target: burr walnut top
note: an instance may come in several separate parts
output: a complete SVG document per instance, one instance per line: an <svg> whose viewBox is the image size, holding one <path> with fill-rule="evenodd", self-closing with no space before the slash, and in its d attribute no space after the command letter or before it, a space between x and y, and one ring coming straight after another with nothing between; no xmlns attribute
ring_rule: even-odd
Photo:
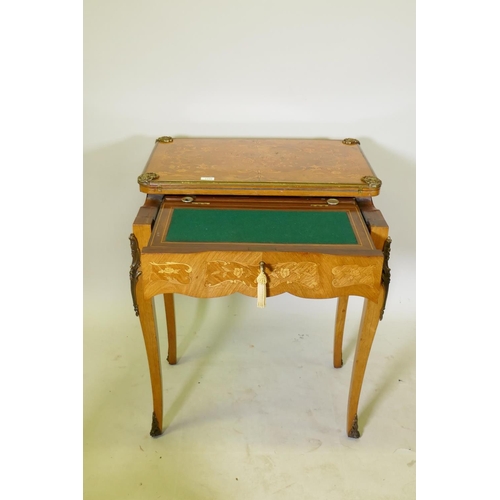
<svg viewBox="0 0 500 500"><path fill-rule="evenodd" d="M381 182L375 175L356 140L294 139L225 139L199 138L181 139L159 138L142 174L138 179L142 191L148 193L181 194L212 194L314 196L374 196L379 193Z"/></svg>

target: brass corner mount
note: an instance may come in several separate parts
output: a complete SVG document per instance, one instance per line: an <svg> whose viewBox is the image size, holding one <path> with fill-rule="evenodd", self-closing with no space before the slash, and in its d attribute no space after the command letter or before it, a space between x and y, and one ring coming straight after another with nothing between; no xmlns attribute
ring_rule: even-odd
<svg viewBox="0 0 500 500"><path fill-rule="evenodd" d="M137 178L137 182L142 185L149 185L151 181L155 180L159 178L159 175L155 173L149 172L141 175Z"/></svg>
<svg viewBox="0 0 500 500"><path fill-rule="evenodd" d="M173 142L173 138L169 136L164 136L157 138L155 142L165 143L169 143Z"/></svg>
<svg viewBox="0 0 500 500"><path fill-rule="evenodd" d="M365 176L360 179L365 183L371 188L380 188L382 184L381 180L374 176Z"/></svg>
<svg viewBox="0 0 500 500"><path fill-rule="evenodd" d="M356 139L352 138L347 138L343 140L342 139L342 143L346 145L359 145L360 143L360 141Z"/></svg>

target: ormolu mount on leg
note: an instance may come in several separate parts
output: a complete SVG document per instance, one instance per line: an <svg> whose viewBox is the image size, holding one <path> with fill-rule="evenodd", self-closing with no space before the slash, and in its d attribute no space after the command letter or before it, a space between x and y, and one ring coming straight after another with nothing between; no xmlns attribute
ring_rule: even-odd
<svg viewBox="0 0 500 500"><path fill-rule="evenodd" d="M353 438L360 438L360 433L358 429L358 418L357 414L356 414L353 420L352 426L349 432L348 433L348 437Z"/></svg>
<svg viewBox="0 0 500 500"><path fill-rule="evenodd" d="M142 272L139 271L140 263L140 251L138 241L135 235L132 233L129 237L131 248L132 258L132 262L129 273L131 284L131 292L133 303L133 305L136 316L139 316L139 312L136 295L136 287L137 281Z"/></svg>
<svg viewBox="0 0 500 500"><path fill-rule="evenodd" d="M388 293L391 276L391 271L388 265L388 260L389 262L391 247L392 240L389 236L384 244L383 251L384 256L384 260L382 272L382 284L385 289L385 296L380 315L380 320L382 320L384 313L387 300Z"/></svg>
<svg viewBox="0 0 500 500"><path fill-rule="evenodd" d="M162 430L160 428L155 412L153 412L152 417L152 428L151 426L150 436L155 437L156 437L162 434Z"/></svg>

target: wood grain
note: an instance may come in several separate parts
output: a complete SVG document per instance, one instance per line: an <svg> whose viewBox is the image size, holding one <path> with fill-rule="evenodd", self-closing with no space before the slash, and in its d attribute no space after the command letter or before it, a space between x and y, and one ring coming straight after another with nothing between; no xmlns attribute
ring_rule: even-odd
<svg viewBox="0 0 500 500"><path fill-rule="evenodd" d="M141 249L141 274L137 282L137 297L150 374L153 398L154 422L151 434L158 435L162 432L163 408L161 365L153 297L163 293L167 323L169 364L177 363L174 293L206 298L238 293L257 298L257 278L262 260L267 280L266 296L271 297L284 293L306 298L338 298L335 326L333 363L336 368L342 366L342 345L348 298L352 294L365 298L354 358L347 410L347 434L355 438L359 437L358 408L363 379L385 295L381 280L384 257L382 251L389 229L381 213L374 207L371 197L378 194L378 189L366 189L353 176L373 175L359 148L337 144L333 141L260 141L236 140L230 144L226 141L176 140L169 144L157 144L146 170L160 172L161 187L151 185L146 190L170 193L165 197L149 194L134 221L133 230ZM359 245L294 245L271 246L251 244L164 243L169 210L185 205L177 194L194 194L193 206L285 209L316 210L333 210L348 207ZM208 172L215 173L223 179L218 188L197 181L195 177ZM336 209L327 203L327 196L340 196L348 192L352 194L340 200ZM339 148L332 163L332 148ZM338 183L329 182L330 173ZM255 198L255 194L272 196ZM244 193L253 196L235 196Z"/></svg>
<svg viewBox="0 0 500 500"><path fill-rule="evenodd" d="M344 145L341 140L313 139L255 139L176 138L170 143L156 143L143 173L155 173L160 176L148 185L140 185L141 191L149 193L180 194L211 194L293 196L315 196L326 194L333 196L376 196L381 189L369 186L360 179L365 176L374 176L374 172L362 152L359 145Z"/></svg>
<svg viewBox="0 0 500 500"><path fill-rule="evenodd" d="M358 438L360 435L358 428L358 407L361 389L368 359L377 327L379 323L380 312L382 307L384 295L384 289L381 287L378 299L374 301L370 300L365 300L355 352L348 402L347 415L347 432L349 437Z"/></svg>
<svg viewBox="0 0 500 500"><path fill-rule="evenodd" d="M151 298L146 298L144 292L144 277L142 271L136 286L136 292L140 322L145 344L150 375L153 399L153 408L154 422L151 431L151 436L156 436L161 433L163 418L163 404L162 381L161 366L157 332L157 326L154 303ZM161 197L148 195L143 206L139 210L138 214L133 224L133 232L137 239L141 249L145 247L150 239L152 226L154 223L161 201Z"/></svg>
<svg viewBox="0 0 500 500"><path fill-rule="evenodd" d="M382 251L385 241L387 240L389 233L389 227L380 211L374 206L372 198L368 197L364 198L356 198L356 202L360 209L373 241L376 248Z"/></svg>
<svg viewBox="0 0 500 500"><path fill-rule="evenodd" d="M143 278L141 274L137 284L137 300L139 308L139 316L145 344L151 382L153 399L153 409L159 430L161 431L163 419L163 402L162 381L161 366L154 305L153 301L144 297L143 288ZM152 436L158 435L155 429L151 429Z"/></svg>
<svg viewBox="0 0 500 500"><path fill-rule="evenodd" d="M341 296L338 298L337 307L336 318L335 322L333 358L333 363L335 368L339 368L343 366L342 348L346 314L348 303L349 296Z"/></svg>
<svg viewBox="0 0 500 500"><path fill-rule="evenodd" d="M174 294L163 294L164 300L167 327L168 345L168 355L167 359L169 364L173 365L177 363L177 349L176 328L175 315Z"/></svg>
<svg viewBox="0 0 500 500"><path fill-rule="evenodd" d="M308 298L330 298L349 295L355 295L376 300L379 293L383 259L382 253L372 256L333 255L296 252L275 252L215 251L209 252L173 254L169 253L143 253L141 258L145 298L151 298L158 294L177 293L200 298L222 297L234 293L240 293L252 297L256 297L257 286L256 281L260 262L264 261L266 275L268 279L267 297L272 297L286 292L299 297ZM353 280L342 283L337 280L334 273L347 267L352 269L352 265L363 271L363 275L372 277L361 284ZM187 275L189 280L184 283L171 279L174 271L172 262L179 268L187 265L191 270ZM225 279L221 279L219 274L214 278L213 273L217 272L221 267L213 264L221 262L230 263L227 267L228 273ZM315 271L298 276L294 270L302 265L309 269L314 266ZM152 268L165 268L165 280L159 280ZM285 269L288 269L293 279L282 278L278 273L286 274ZM242 277L243 269L247 270L243 280ZM314 287L311 280L316 280Z"/></svg>

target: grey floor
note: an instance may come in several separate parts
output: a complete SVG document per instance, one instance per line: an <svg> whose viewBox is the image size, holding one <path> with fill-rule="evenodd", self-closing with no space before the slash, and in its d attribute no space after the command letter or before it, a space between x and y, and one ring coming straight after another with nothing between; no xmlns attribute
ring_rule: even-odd
<svg viewBox="0 0 500 500"><path fill-rule="evenodd" d="M165 422L163 435L156 439L149 436L152 406L149 374L139 322L128 303L121 309L89 313L85 317L84 348L84 499L167 499L172 500L249 499L387 499L415 499L415 323L412 318L394 317L389 310L378 328L365 377L359 408L361 438L355 441L345 435L346 408L355 342L362 304L360 298L350 298L344 341L344 367L334 370L332 362L332 336L337 300L309 300L283 295L268 300L266 309L258 309L253 298L236 295L218 299L198 299L176 295L179 364L171 366L166 362L167 344L162 302L156 301L163 365Z"/></svg>

